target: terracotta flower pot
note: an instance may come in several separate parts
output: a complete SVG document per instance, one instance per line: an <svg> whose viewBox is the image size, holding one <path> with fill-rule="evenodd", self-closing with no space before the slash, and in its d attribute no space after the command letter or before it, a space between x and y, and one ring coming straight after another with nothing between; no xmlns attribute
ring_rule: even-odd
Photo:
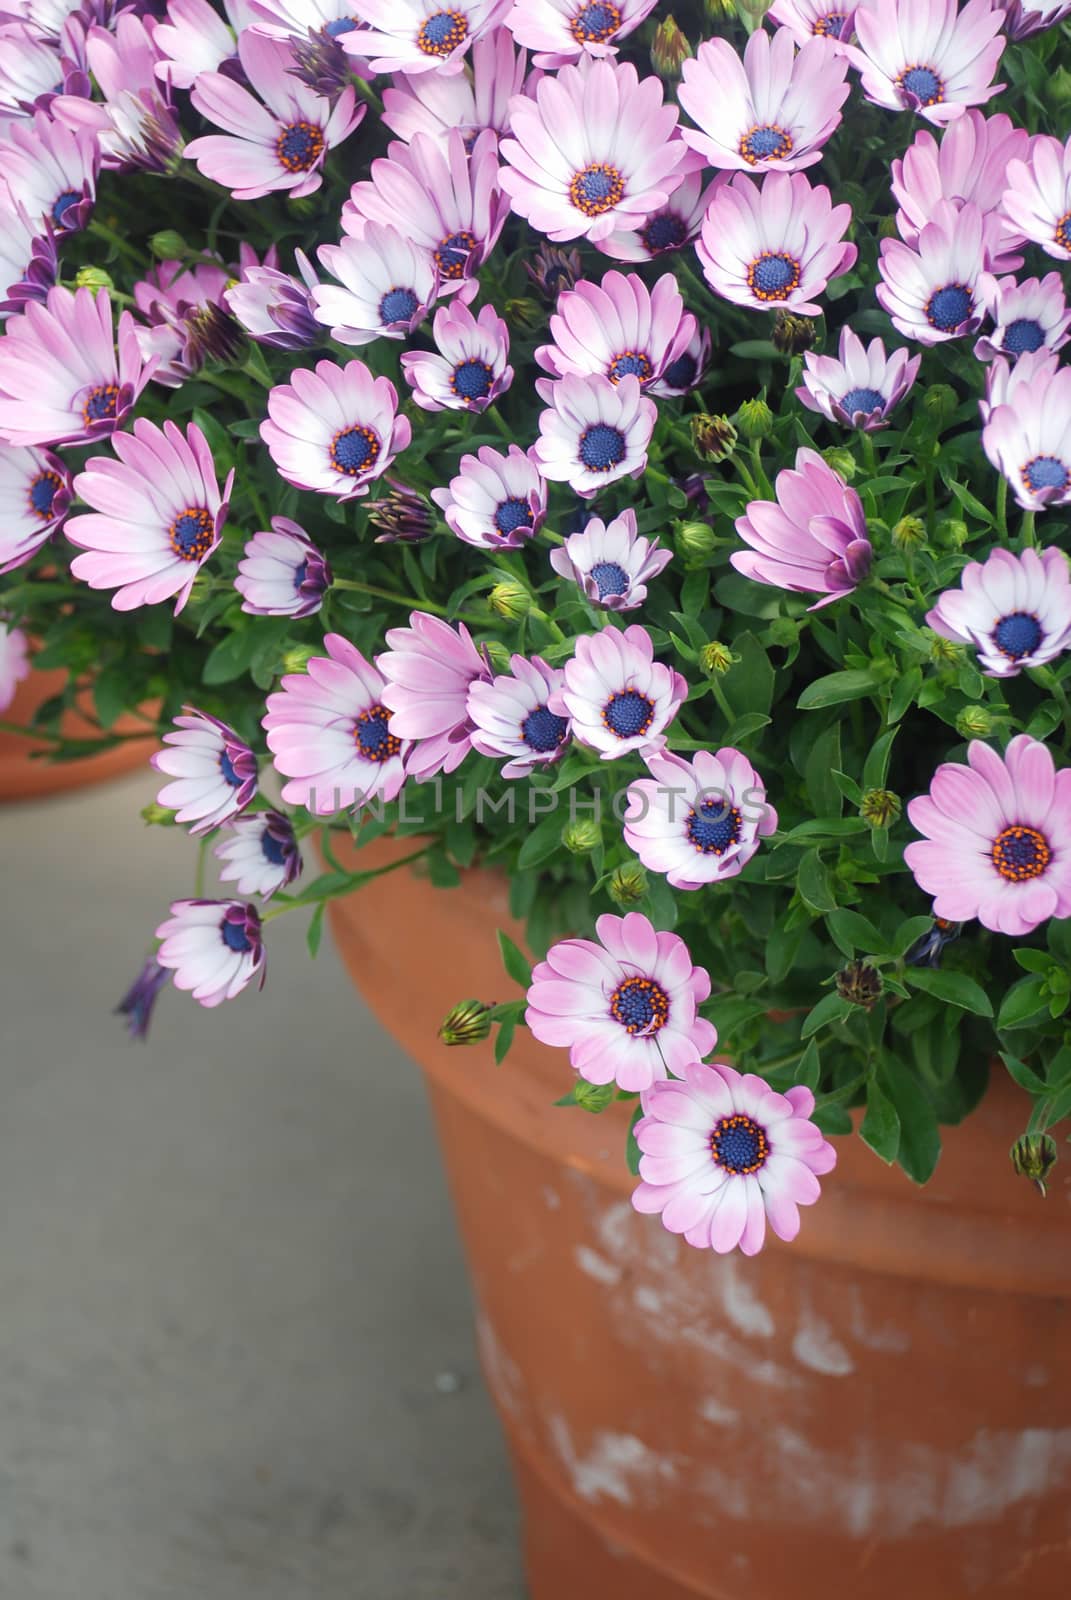
<svg viewBox="0 0 1071 1600"><path fill-rule="evenodd" d="M484 1049L446 1049L435 1037L440 1020L458 999L508 997L495 946L496 927L521 936L508 915L505 881L473 870L456 891L438 891L403 868L330 908L336 940L354 980L374 1011L425 1070L471 1270L483 1367L509 1439L525 1514L526 1558L533 1600L824 1600L841 1589L870 1600L1067 1595L1071 1578L1071 1160L1060 1163L1047 1200L1011 1171L1007 1148L1024 1127L1024 1096L1002 1075L970 1121L949 1131L935 1180L921 1191L854 1140L839 1140L839 1163L791 1247L773 1242L754 1260L696 1252L632 1210L622 1153L627 1107L596 1116L551 1104L571 1082L566 1056L538 1045L523 1030L501 1069ZM360 852L361 866L380 864L401 847L383 840Z"/></svg>
<svg viewBox="0 0 1071 1600"><path fill-rule="evenodd" d="M155 736L150 732L142 739L127 739L96 754L61 763L48 761L40 754L49 749L49 741L0 730L0 803L52 795L120 776L146 762L156 745ZM18 686L13 703L0 715L0 720L27 725L38 707L65 688L68 673L61 669L31 672ZM74 708L64 714L62 725L64 733L74 740L101 737L94 722ZM131 716L118 719L114 731L126 734L141 732L145 725ZM91 712L92 702L88 693L82 697L86 711Z"/></svg>

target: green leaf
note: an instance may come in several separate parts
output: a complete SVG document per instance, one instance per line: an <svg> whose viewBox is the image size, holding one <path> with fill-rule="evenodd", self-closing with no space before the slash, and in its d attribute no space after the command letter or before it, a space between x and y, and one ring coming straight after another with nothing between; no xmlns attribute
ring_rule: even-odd
<svg viewBox="0 0 1071 1600"><path fill-rule="evenodd" d="M515 1021L509 1020L500 1024L496 1036L494 1046L494 1057L496 1064L501 1064L507 1055L513 1041L516 1025Z"/></svg>
<svg viewBox="0 0 1071 1600"><path fill-rule="evenodd" d="M709 596L710 575L708 570L701 568L687 574L681 586L680 609L685 616L691 618L698 617L707 604Z"/></svg>
<svg viewBox="0 0 1071 1600"><path fill-rule="evenodd" d="M1023 1088L1034 1095L1045 1095L1048 1091L1048 1085L1044 1079L1040 1077L1025 1063L1008 1051L1001 1051L1000 1056L1013 1080Z"/></svg>
<svg viewBox="0 0 1071 1600"><path fill-rule="evenodd" d="M891 723L898 723L913 704L922 686L922 673L920 668L915 666L901 676L894 688L888 705L887 720Z"/></svg>
<svg viewBox="0 0 1071 1600"><path fill-rule="evenodd" d="M772 342L764 340L748 339L737 342L730 347L730 354L745 360L779 359L778 352Z"/></svg>
<svg viewBox="0 0 1071 1600"><path fill-rule="evenodd" d="M906 969L905 976L907 982L939 999L985 1017L993 1017L993 1007L987 995L975 981L963 973L921 967Z"/></svg>
<svg viewBox="0 0 1071 1600"><path fill-rule="evenodd" d="M933 922L932 916L917 916L906 920L898 928L891 945L891 954L898 959L904 956L911 947L931 929Z"/></svg>
<svg viewBox="0 0 1071 1600"><path fill-rule="evenodd" d="M1028 972L1046 974L1053 965L1052 955L1047 952L1025 947L1012 950L1013 957L1018 964Z"/></svg>
<svg viewBox="0 0 1071 1600"><path fill-rule="evenodd" d="M862 783L864 789L885 788L892 746L899 731L899 727L893 727L879 737L875 742L867 756L864 766Z"/></svg>
<svg viewBox="0 0 1071 1600"><path fill-rule="evenodd" d="M862 698L875 692L879 686L877 678L870 670L849 670L834 672L810 683L797 700L799 710L813 710Z"/></svg>
<svg viewBox="0 0 1071 1600"><path fill-rule="evenodd" d="M504 967L509 977L520 986L526 989L531 985L531 968L526 958L514 942L502 931L498 929L497 936Z"/></svg>
<svg viewBox="0 0 1071 1600"><path fill-rule="evenodd" d="M801 860L797 875L797 890L804 903L816 913L832 912L836 907L836 901L831 890L828 873L822 864L817 850L811 850Z"/></svg>
<svg viewBox="0 0 1071 1600"><path fill-rule="evenodd" d="M827 915L827 924L835 941L846 955L851 956L857 950L868 955L882 955L887 953L886 942L868 918L853 910L846 908L839 908Z"/></svg>
<svg viewBox="0 0 1071 1600"><path fill-rule="evenodd" d="M812 1036L798 1064L794 1076L794 1083L815 1090L819 1083L821 1074L820 1051L817 1041Z"/></svg>
<svg viewBox="0 0 1071 1600"><path fill-rule="evenodd" d="M721 680L724 694L733 712L738 716L750 714L768 715L772 703L775 681L775 673L766 650L751 631L745 631L732 638L732 651L738 658Z"/></svg>
<svg viewBox="0 0 1071 1600"><path fill-rule="evenodd" d="M808 820L799 824L787 833L779 843L788 844L817 839L834 840L866 832L868 824L860 816L846 818L825 818Z"/></svg>
<svg viewBox="0 0 1071 1600"><path fill-rule="evenodd" d="M803 775L815 817L838 818L842 809L842 792L835 775L841 763L840 721L833 721L814 741L804 763Z"/></svg>
<svg viewBox="0 0 1071 1600"><path fill-rule="evenodd" d="M801 1038L808 1038L829 1023L844 1019L853 1008L850 1003L834 992L829 992L821 999L804 1020L801 1029Z"/></svg>
<svg viewBox="0 0 1071 1600"><path fill-rule="evenodd" d="M121 666L113 665L102 670L93 685L93 695L96 714L103 728L110 729L127 706L130 686L130 674Z"/></svg>
<svg viewBox="0 0 1071 1600"><path fill-rule="evenodd" d="M838 1136L850 1135L854 1129L850 1115L844 1107L838 1104L817 1105L811 1119L823 1133Z"/></svg>
<svg viewBox="0 0 1071 1600"><path fill-rule="evenodd" d="M634 1112L629 1126L626 1143L626 1160L629 1172L634 1176L639 1177L639 1162L642 1153L635 1138L635 1127L643 1115L643 1109L641 1104Z"/></svg>
<svg viewBox="0 0 1071 1600"><path fill-rule="evenodd" d="M996 1022L998 1031L1009 1030L1024 1026L1037 1017L1047 1007L1048 995L1043 979L1035 975L1019 980L1006 992Z"/></svg>
<svg viewBox="0 0 1071 1600"><path fill-rule="evenodd" d="M541 821L526 837L517 856L517 870L524 870L532 868L551 856L559 849L562 829L562 823L559 816L552 814Z"/></svg>
<svg viewBox="0 0 1071 1600"><path fill-rule="evenodd" d="M888 1165L895 1161L899 1151L901 1134L900 1121L896 1108L875 1079L871 1079L867 1091L866 1112L859 1129L860 1137Z"/></svg>
<svg viewBox="0 0 1071 1600"><path fill-rule="evenodd" d="M315 907L306 932L306 943L310 956L316 958L321 944L326 903L322 901Z"/></svg>
<svg viewBox="0 0 1071 1600"><path fill-rule="evenodd" d="M856 806L860 806L863 796L863 791L853 778L839 770L834 769L831 773L832 778L841 794L852 804Z"/></svg>
<svg viewBox="0 0 1071 1600"><path fill-rule="evenodd" d="M897 1113L900 1125L899 1162L906 1174L916 1183L924 1184L932 1174L940 1154L940 1136L935 1112L923 1086L905 1064L896 1056L888 1052L884 1055L881 1071L883 1083Z"/></svg>

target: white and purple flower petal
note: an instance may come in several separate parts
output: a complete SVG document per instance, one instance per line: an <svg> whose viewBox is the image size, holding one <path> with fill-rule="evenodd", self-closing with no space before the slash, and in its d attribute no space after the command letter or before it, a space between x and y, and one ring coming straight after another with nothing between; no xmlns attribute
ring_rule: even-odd
<svg viewBox="0 0 1071 1600"><path fill-rule="evenodd" d="M529 660L519 655L511 656L511 674L497 676L492 680L476 679L469 684L467 708L473 727L471 738L473 749L494 759L508 758L500 776L507 779L526 777L536 768L557 762L567 749L570 735L569 719L551 710L548 703L564 684L563 673L536 656Z"/></svg>
<svg viewBox="0 0 1071 1600"><path fill-rule="evenodd" d="M443 511L447 524L459 539L485 550L517 548L535 535L546 518L549 489L532 455L511 444L505 455L487 445L461 458L458 473L447 488L432 489L431 498Z"/></svg>
<svg viewBox="0 0 1071 1600"><path fill-rule="evenodd" d="M603 760L617 759L634 751L645 756L663 749L667 731L687 697L688 684L678 672L654 660L653 644L649 632L636 624L621 630L611 626L577 639L573 657L564 664L564 687L550 700L551 711L571 718L575 738L599 752Z"/></svg>
<svg viewBox="0 0 1071 1600"><path fill-rule="evenodd" d="M662 548L658 542L638 535L635 511L627 509L607 523L597 517L590 518L583 529L567 536L563 544L550 552L551 565L559 575L576 583L591 604L601 609L619 611L632 610L642 605L647 595L647 585L672 559L672 551Z"/></svg>
<svg viewBox="0 0 1071 1600"><path fill-rule="evenodd" d="M259 914L252 903L229 900L192 899L176 901L170 907L171 916L155 931L162 944L156 956L160 966L173 972L175 988L188 991L203 1005L211 1008L238 995L259 972L263 986L265 958Z"/></svg>
<svg viewBox="0 0 1071 1600"><path fill-rule="evenodd" d="M156 803L176 812L176 823L191 823L191 835L208 832L246 808L257 793L258 767L252 750L229 725L188 705L175 720L176 731L164 735L165 748L151 756L152 767L174 779L159 791Z"/></svg>
<svg viewBox="0 0 1071 1600"><path fill-rule="evenodd" d="M318 613L333 579L329 563L301 527L286 517L273 517L270 530L257 531L247 543L234 585L242 597L242 609L254 615L303 617Z"/></svg>

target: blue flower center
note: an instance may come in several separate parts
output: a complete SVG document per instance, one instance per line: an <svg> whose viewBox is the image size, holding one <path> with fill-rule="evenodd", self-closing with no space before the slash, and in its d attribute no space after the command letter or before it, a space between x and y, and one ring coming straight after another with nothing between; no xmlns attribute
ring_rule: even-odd
<svg viewBox="0 0 1071 1600"><path fill-rule="evenodd" d="M799 285L801 272L800 263L793 257L781 252L763 252L747 269L747 282L754 295L760 300L775 301L784 300Z"/></svg>
<svg viewBox="0 0 1071 1600"><path fill-rule="evenodd" d="M970 292L964 285L950 284L936 291L931 297L925 309L925 313L931 325L944 332L953 332L967 320L973 310L973 300Z"/></svg>
<svg viewBox="0 0 1071 1600"><path fill-rule="evenodd" d="M169 541L174 554L184 561L193 561L202 559L211 548L214 540L214 520L205 508L188 508L175 517L169 528Z"/></svg>
<svg viewBox="0 0 1071 1600"><path fill-rule="evenodd" d="M1042 455L1035 458L1023 468L1022 474L1026 487L1033 492L1046 488L1063 489L1067 487L1071 477L1063 463L1053 456Z"/></svg>
<svg viewBox="0 0 1071 1600"><path fill-rule="evenodd" d="M1018 660L1033 653L1042 639L1043 631L1037 619L1029 613L1017 612L1002 617L994 630L993 638L1000 652L1014 660Z"/></svg>
<svg viewBox="0 0 1071 1600"><path fill-rule="evenodd" d="M736 1113L719 1119L710 1136L711 1153L715 1163L733 1175L750 1175L761 1169L770 1153L769 1141L764 1129L750 1117L742 1113Z"/></svg>
<svg viewBox="0 0 1071 1600"><path fill-rule="evenodd" d="M88 427L92 422L116 418L119 395L118 385L108 383L97 386L87 393L82 406L82 416L84 425Z"/></svg>
<svg viewBox="0 0 1071 1600"><path fill-rule="evenodd" d="M293 580L295 591L299 591L306 580L308 568L308 561L304 560L294 569Z"/></svg>
<svg viewBox="0 0 1071 1600"><path fill-rule="evenodd" d="M380 443L373 429L356 425L336 434L330 446L330 460L336 471L348 476L357 477L374 464L380 453Z"/></svg>
<svg viewBox="0 0 1071 1600"><path fill-rule="evenodd" d="M225 919L221 925L221 934L224 944L231 950L237 953L244 953L249 951L252 947L243 923Z"/></svg>
<svg viewBox="0 0 1071 1600"><path fill-rule="evenodd" d="M357 26L356 20L348 17L343 17L327 23L324 30L327 34L334 38L354 30Z"/></svg>
<svg viewBox="0 0 1071 1600"><path fill-rule="evenodd" d="M532 514L527 502L518 497L510 497L500 503L493 515L493 523L500 534L507 535L522 527L531 527L533 522Z"/></svg>
<svg viewBox="0 0 1071 1600"><path fill-rule="evenodd" d="M545 706L541 706L529 713L524 719L521 725L521 735L527 745L537 753L548 753L557 749L564 741L568 732L568 720L553 713Z"/></svg>
<svg viewBox="0 0 1071 1600"><path fill-rule="evenodd" d="M1011 882L1025 882L1043 874L1051 862L1051 852L1047 839L1036 829L1020 825L1011 825L1001 831L993 842L991 856L996 869L1005 880Z"/></svg>
<svg viewBox="0 0 1071 1600"><path fill-rule="evenodd" d="M621 14L617 7L606 0L595 0L582 6L569 25L573 37L579 43L602 43L609 39L621 25Z"/></svg>
<svg viewBox="0 0 1071 1600"><path fill-rule="evenodd" d="M441 277L456 280L462 277L469 257L477 243L475 236L467 230L462 230L449 235L441 241L434 254Z"/></svg>
<svg viewBox="0 0 1071 1600"><path fill-rule="evenodd" d="M445 10L428 17L421 26L417 36L417 43L423 53L444 57L452 53L468 36L468 24L464 14L455 10Z"/></svg>
<svg viewBox="0 0 1071 1600"><path fill-rule="evenodd" d="M243 781L236 771L228 752L225 750L220 753L219 760L219 766L221 774L226 782L233 787L240 787Z"/></svg>
<svg viewBox="0 0 1071 1600"><path fill-rule="evenodd" d="M604 725L617 736L624 739L638 736L646 732L652 722L654 714L654 705L646 696L634 690L626 690L613 694L604 707L602 717Z"/></svg>
<svg viewBox="0 0 1071 1600"><path fill-rule="evenodd" d="M833 38L839 40L842 36L847 18L844 14L830 13L818 19L814 25L814 33L819 36Z"/></svg>
<svg viewBox="0 0 1071 1600"><path fill-rule="evenodd" d="M727 805L721 800L716 798L703 802L690 812L686 822L686 831L689 839L699 853L721 855L740 838L742 819L738 809Z"/></svg>
<svg viewBox="0 0 1071 1600"><path fill-rule="evenodd" d="M278 838L266 829L261 836L261 847L264 858L271 864L277 866L286 865L288 853L288 845L286 841Z"/></svg>
<svg viewBox="0 0 1071 1600"><path fill-rule="evenodd" d="M451 383L454 393L463 400L470 401L487 397L493 383L493 372L488 364L478 359L469 359L459 364L454 370Z"/></svg>
<svg viewBox="0 0 1071 1600"><path fill-rule="evenodd" d="M618 167L610 163L594 163L575 173L568 190L572 204L588 217L596 217L614 208L624 196L624 179Z"/></svg>
<svg viewBox="0 0 1071 1600"><path fill-rule="evenodd" d="M599 598L622 595L626 592L629 586L629 574L616 562L599 562L592 567L590 574L597 586Z"/></svg>
<svg viewBox="0 0 1071 1600"><path fill-rule="evenodd" d="M371 762L381 764L399 755L401 751L401 741L389 731L388 722L390 714L386 707L377 703L359 715L354 726L354 738L360 755Z"/></svg>
<svg viewBox="0 0 1071 1600"><path fill-rule="evenodd" d="M611 360L606 374L614 384L626 375L635 375L643 384L651 375L652 369L650 361L644 353L628 350Z"/></svg>
<svg viewBox="0 0 1071 1600"><path fill-rule="evenodd" d="M593 471L607 471L624 461L626 451L625 438L621 430L609 424L599 422L591 425L585 429L580 438L578 452L580 460L584 466Z"/></svg>
<svg viewBox="0 0 1071 1600"><path fill-rule="evenodd" d="M64 217L69 209L80 202L83 197L80 192L71 190L61 193L53 203L51 214L53 222L58 226L62 225Z"/></svg>
<svg viewBox="0 0 1071 1600"><path fill-rule="evenodd" d="M651 255L679 248L686 242L688 230L685 221L679 214L672 212L662 212L650 219L639 231L640 240Z"/></svg>
<svg viewBox="0 0 1071 1600"><path fill-rule="evenodd" d="M31 511L43 521L47 521L51 517L54 499L61 486L61 480L56 473L47 470L38 474L31 482L28 493Z"/></svg>
<svg viewBox="0 0 1071 1600"><path fill-rule="evenodd" d="M610 1015L632 1035L652 1036L664 1026L669 1016L669 999L663 988L652 979L641 977L632 977L623 981L615 990L610 1001Z"/></svg>
<svg viewBox="0 0 1071 1600"><path fill-rule="evenodd" d="M842 398L841 405L849 417L861 412L868 416L876 410L882 410L885 405L885 398L880 391L866 387L850 389Z"/></svg>
<svg viewBox="0 0 1071 1600"><path fill-rule="evenodd" d="M925 107L944 100L944 86L942 80L931 68L924 66L915 66L900 74L898 81L902 89L914 97Z"/></svg>
<svg viewBox="0 0 1071 1600"><path fill-rule="evenodd" d="M325 152L325 142L322 132L316 125L306 121L300 121L283 127L276 140L276 154L281 164L288 172L296 174L309 171Z"/></svg>
<svg viewBox="0 0 1071 1600"><path fill-rule="evenodd" d="M670 388L683 390L691 387L695 380L697 369L697 363L695 357L686 352L667 366L663 375L663 382Z"/></svg>
<svg viewBox="0 0 1071 1600"><path fill-rule="evenodd" d="M783 129L775 125L764 125L753 128L740 139L739 152L750 164L769 159L781 159L790 154L793 147L791 136Z"/></svg>
<svg viewBox="0 0 1071 1600"><path fill-rule="evenodd" d="M414 317L419 307L418 296L409 288L393 287L382 297L379 307L379 313L383 323L408 322Z"/></svg>
<svg viewBox="0 0 1071 1600"><path fill-rule="evenodd" d="M1026 352L1033 352L1039 349L1044 341L1044 332L1037 319L1019 318L1012 321L1004 330L1002 345L1004 351L1017 355Z"/></svg>

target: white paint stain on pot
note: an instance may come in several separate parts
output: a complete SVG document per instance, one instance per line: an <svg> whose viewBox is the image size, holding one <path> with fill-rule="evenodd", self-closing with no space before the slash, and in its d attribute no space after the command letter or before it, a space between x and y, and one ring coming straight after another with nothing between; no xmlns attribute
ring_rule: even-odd
<svg viewBox="0 0 1071 1600"><path fill-rule="evenodd" d="M575 1258L580 1270L593 1279L608 1285L616 1285L622 1277L622 1269L588 1247L581 1245L575 1249Z"/></svg>
<svg viewBox="0 0 1071 1600"><path fill-rule="evenodd" d="M574 1443L568 1423L564 1417L552 1416L548 1423L552 1444L578 1496L587 1501L612 1500L626 1507L642 1503L658 1503L678 1473L672 1457L658 1454L634 1435L608 1431L597 1432L587 1453L581 1455Z"/></svg>
<svg viewBox="0 0 1071 1600"><path fill-rule="evenodd" d="M481 1363L488 1386L497 1402L509 1415L516 1416L525 1404L525 1385L522 1370L506 1351L486 1314L478 1308L475 1319L476 1337Z"/></svg>
<svg viewBox="0 0 1071 1600"><path fill-rule="evenodd" d="M793 1341L793 1354L800 1363L812 1370L830 1376L845 1376L854 1372L854 1362L848 1350L836 1339L828 1322L805 1310Z"/></svg>
<svg viewBox="0 0 1071 1600"><path fill-rule="evenodd" d="M556 1210L560 1208L561 1202L560 1196L556 1190L549 1186L545 1186L542 1191L544 1203L549 1210Z"/></svg>
<svg viewBox="0 0 1071 1600"><path fill-rule="evenodd" d="M750 1337L771 1338L776 1330L774 1320L769 1310L759 1299L746 1272L732 1257L727 1257L715 1264L722 1289L722 1306L726 1315L737 1331Z"/></svg>
<svg viewBox="0 0 1071 1600"><path fill-rule="evenodd" d="M700 1416L712 1423L719 1426L732 1426L740 1421L740 1413L737 1409L726 1405L716 1397L710 1396L703 1399L700 1403L698 1408Z"/></svg>

